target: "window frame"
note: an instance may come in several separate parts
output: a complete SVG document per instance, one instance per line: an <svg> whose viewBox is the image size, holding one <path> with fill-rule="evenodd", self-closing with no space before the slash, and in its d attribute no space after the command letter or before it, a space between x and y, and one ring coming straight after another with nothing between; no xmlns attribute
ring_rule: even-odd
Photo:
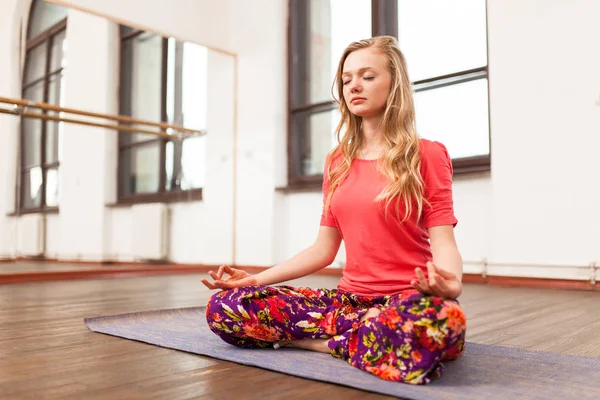
<svg viewBox="0 0 600 400"><path fill-rule="evenodd" d="M25 158L25 126L23 122L26 117L20 116L18 178L15 200L15 210L14 215L18 215L34 213L58 213L60 206L46 206L46 186L47 182L46 171L60 168L60 160L50 163L46 163L47 130L48 124L53 121L41 120L41 140L39 163L25 167L23 163ZM67 16L32 38L27 40L25 46L25 61L22 68L21 95L24 99L25 90L43 81L43 102L48 102L50 79L56 75L63 74L64 66L50 72L53 39L67 29ZM42 172L42 180L40 188L40 207L24 207L25 174L38 166ZM44 75L30 82L25 83L27 72L29 52L45 43L46 47ZM36 3L34 2L30 10L27 31L31 29L30 24ZM48 115L48 110L40 110L41 114Z"/></svg>
<svg viewBox="0 0 600 400"><path fill-rule="evenodd" d="M116 173L117 179L117 205L128 205L159 202L164 203L202 200L203 188L166 190L166 146L171 140L162 137L123 144L122 135L131 135L131 133L119 132L117 143L117 169ZM141 147L158 142L159 144L159 176L158 192L130 194L124 195L123 166L121 162L121 152ZM162 38L161 58L161 121L166 123L168 119L167 108L168 60L168 46L169 38L150 32L121 25L120 39L119 87L119 114L124 115L130 115L123 111L126 104L126 88L121 81L126 69L131 67L123 61L124 42L134 39L141 34L148 33Z"/></svg>
<svg viewBox="0 0 600 400"><path fill-rule="evenodd" d="M296 71L293 60L298 58L302 59L304 54L310 51L308 40L302 41L301 35L306 34L306 29L301 29L309 26L308 15L309 1L303 0L289 0L288 33L288 82L287 145L287 186L281 189L285 191L308 190L320 190L323 182L323 173L312 175L302 175L298 173L301 165L303 153L310 152L310 143L300 135L296 134L297 124L293 121L298 113L308 113L308 115L331 111L337 109L337 104L333 101L295 105L294 100L301 91L308 89L309 79L302 80L297 77L306 75L307 64L299 64ZM491 127L489 121L489 78L487 57L485 66L413 82L414 92L419 92L462 83L478 79L488 79L488 140L491 144ZM371 12L372 36L389 35L398 38L398 0L371 0ZM459 175L491 171L491 146L490 151L485 155L452 159L454 175ZM486 43L487 39L487 11L486 13Z"/></svg>

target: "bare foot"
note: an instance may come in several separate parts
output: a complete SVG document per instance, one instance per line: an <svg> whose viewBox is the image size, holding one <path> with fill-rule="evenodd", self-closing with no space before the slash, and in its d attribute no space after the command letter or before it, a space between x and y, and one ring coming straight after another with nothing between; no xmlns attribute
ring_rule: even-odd
<svg viewBox="0 0 600 400"><path fill-rule="evenodd" d="M301 339L299 340L286 340L278 342L274 344L274 348L287 347L292 348L296 348L319 352L326 353L330 353L330 348L329 350L328 343L329 339ZM377 317L381 313L380 309L376 308L370 308L361 319L361 323L371 318Z"/></svg>
<svg viewBox="0 0 600 400"><path fill-rule="evenodd" d="M287 340L279 342L274 345L275 348L284 347L296 348L325 353L330 353L330 350L327 344L330 339L302 339L298 340Z"/></svg>
<svg viewBox="0 0 600 400"><path fill-rule="evenodd" d="M369 309L365 315L361 318L361 322L363 322L371 318L376 317L382 312L377 308L369 308Z"/></svg>

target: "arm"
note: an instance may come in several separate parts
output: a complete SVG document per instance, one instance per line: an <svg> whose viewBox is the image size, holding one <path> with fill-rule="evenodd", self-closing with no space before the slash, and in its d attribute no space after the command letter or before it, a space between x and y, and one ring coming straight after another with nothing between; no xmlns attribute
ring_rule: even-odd
<svg viewBox="0 0 600 400"><path fill-rule="evenodd" d="M418 290L425 294L433 295L445 298L456 299L461 295L463 287L462 282L462 259L457 247L453 231L453 225L442 225L429 228L432 256L433 254L433 262L427 262L427 268L428 276L426 278L420 267L415 269L417 278L410 283Z"/></svg>
<svg viewBox="0 0 600 400"><path fill-rule="evenodd" d="M445 225L443 226L437 226L429 228L429 232L433 261L436 266L455 275L462 282L463 266L462 259L456 243L453 227L450 225Z"/></svg>
<svg viewBox="0 0 600 400"><path fill-rule="evenodd" d="M310 246L291 258L256 275L257 284L262 285L270 285L305 276L324 268L333 262L341 244L341 237L337 228L326 226L321 226L317 237L315 243Z"/></svg>
<svg viewBox="0 0 600 400"><path fill-rule="evenodd" d="M202 283L210 289L229 289L242 286L263 285L270 285L305 276L324 268L333 262L341 244L341 236L336 227L321 226L315 243L288 260L282 263L272 267L256 275L251 275L242 270L223 265L217 272L209 271L209 275L213 278L214 282L210 282L203 277ZM228 278L223 278L224 273L231 276Z"/></svg>
<svg viewBox="0 0 600 400"><path fill-rule="evenodd" d="M433 261L427 263L427 279L420 267L415 269L417 279L411 282L416 289L426 294L432 294L446 298L457 298L462 292L462 259L458 250L453 230L457 220L454 214L452 190L452 177L453 173L451 159L445 146L437 142L423 142L424 147L421 171L425 188L424 195L428 204L423 213L424 226L428 230Z"/></svg>
<svg viewBox="0 0 600 400"><path fill-rule="evenodd" d="M202 283L211 289L229 289L234 287L254 285L271 285L305 276L324 268L333 262L341 244L341 236L334 218L329 209L325 209L325 199L329 189L329 181L327 171L331 156L327 155L323 184L323 191L324 205L318 234L314 243L310 246L291 258L256 275L251 275L244 271L221 265L218 272L210 271L209 275L214 279L212 283L203 278ZM223 273L227 273L231 278L222 279Z"/></svg>

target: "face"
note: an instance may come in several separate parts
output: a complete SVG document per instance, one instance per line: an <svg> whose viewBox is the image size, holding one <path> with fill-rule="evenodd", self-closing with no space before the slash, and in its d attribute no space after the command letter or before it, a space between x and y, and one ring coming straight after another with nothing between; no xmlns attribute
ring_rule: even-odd
<svg viewBox="0 0 600 400"><path fill-rule="evenodd" d="M379 50L372 48L368 48L355 51L349 54L344 63L342 75L343 90L344 100L351 113L363 118L376 117L382 115L385 110L387 100L391 85L391 75L389 70L388 61L384 54Z"/></svg>

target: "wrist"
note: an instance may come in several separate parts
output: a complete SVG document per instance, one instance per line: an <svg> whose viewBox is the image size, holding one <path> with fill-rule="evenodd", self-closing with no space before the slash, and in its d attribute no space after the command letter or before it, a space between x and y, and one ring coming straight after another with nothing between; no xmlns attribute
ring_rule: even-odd
<svg viewBox="0 0 600 400"><path fill-rule="evenodd" d="M456 293L454 297L454 299L457 299L462 294L463 290L463 286L461 281L457 281L458 283Z"/></svg>
<svg viewBox="0 0 600 400"><path fill-rule="evenodd" d="M266 285L266 284L263 277L260 275L263 273L260 273L255 275L250 275L253 277L255 281L257 286L261 286Z"/></svg>

